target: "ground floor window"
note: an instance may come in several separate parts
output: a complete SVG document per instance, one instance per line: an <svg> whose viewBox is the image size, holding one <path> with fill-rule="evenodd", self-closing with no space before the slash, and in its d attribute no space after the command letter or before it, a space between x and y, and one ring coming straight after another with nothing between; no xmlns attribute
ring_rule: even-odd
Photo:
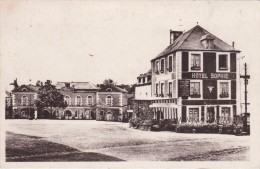
<svg viewBox="0 0 260 169"><path fill-rule="evenodd" d="M195 121L198 121L199 117L199 108L189 108L189 121L193 121L191 122Z"/></svg>
<svg viewBox="0 0 260 169"><path fill-rule="evenodd" d="M222 107L221 110L221 116L225 117L227 117L225 118L230 117L231 111L230 112L230 107Z"/></svg>

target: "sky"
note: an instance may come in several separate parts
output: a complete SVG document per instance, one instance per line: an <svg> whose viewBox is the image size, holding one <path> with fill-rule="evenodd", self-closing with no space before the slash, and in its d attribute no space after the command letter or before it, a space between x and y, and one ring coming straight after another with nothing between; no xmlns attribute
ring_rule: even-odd
<svg viewBox="0 0 260 169"><path fill-rule="evenodd" d="M104 79L110 78L119 84L131 84L136 83L138 74L147 72L150 68L150 60L158 54L169 45L169 29L187 31L198 24L230 45L235 41L235 48L242 51L240 56L246 56L240 60L241 70L244 62L248 62L248 71L251 77L259 73L258 52L260 44L259 32L260 28L259 1L230 1L226 2L208 1L128 1L58 1L28 1L4 1L1 5L1 37L1 80L2 90L13 88L8 84L17 78L19 84L34 84L38 80L45 81L49 78L54 84L58 81L87 81L95 83L102 83ZM257 86L260 78L252 78L249 82L250 90L260 91Z"/></svg>

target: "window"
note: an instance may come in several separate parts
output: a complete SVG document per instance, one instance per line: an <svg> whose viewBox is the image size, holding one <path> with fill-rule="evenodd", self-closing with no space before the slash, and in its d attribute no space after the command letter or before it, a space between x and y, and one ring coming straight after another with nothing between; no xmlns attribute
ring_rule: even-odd
<svg viewBox="0 0 260 169"><path fill-rule="evenodd" d="M87 99L87 105L89 106L93 105L93 100L92 96L88 96Z"/></svg>
<svg viewBox="0 0 260 169"><path fill-rule="evenodd" d="M159 88L159 84L156 84L156 93L154 94L158 95L159 93L158 92Z"/></svg>
<svg viewBox="0 0 260 169"><path fill-rule="evenodd" d="M192 98L200 98L201 97L200 88L200 82L191 82L190 85L190 94Z"/></svg>
<svg viewBox="0 0 260 169"><path fill-rule="evenodd" d="M168 92L169 90L168 96L171 97L172 97L172 82L169 82L169 86L168 84L169 87Z"/></svg>
<svg viewBox="0 0 260 169"><path fill-rule="evenodd" d="M199 120L199 108L189 108L189 121L194 122Z"/></svg>
<svg viewBox="0 0 260 169"><path fill-rule="evenodd" d="M161 96L164 97L164 83L161 83Z"/></svg>
<svg viewBox="0 0 260 169"><path fill-rule="evenodd" d="M68 105L72 104L71 103L71 101L70 96L66 96L65 95L64 100L67 104Z"/></svg>
<svg viewBox="0 0 260 169"><path fill-rule="evenodd" d="M229 83L227 82L220 82L220 93L219 97L222 98L228 98L229 96Z"/></svg>
<svg viewBox="0 0 260 169"><path fill-rule="evenodd" d="M81 104L81 100L82 100L81 96L76 96L75 103L76 106L80 106Z"/></svg>
<svg viewBox="0 0 260 169"><path fill-rule="evenodd" d="M156 73L158 74L159 72L159 61L157 59L156 63L155 72Z"/></svg>
<svg viewBox="0 0 260 169"><path fill-rule="evenodd" d="M100 111L100 115L103 115L104 113L104 111Z"/></svg>
<svg viewBox="0 0 260 169"><path fill-rule="evenodd" d="M230 122L231 118L230 119L231 115L231 112L230 107L222 107L221 110L221 122L223 123Z"/></svg>
<svg viewBox="0 0 260 169"><path fill-rule="evenodd" d="M230 107L222 107L221 114L221 116L226 117L230 117Z"/></svg>
<svg viewBox="0 0 260 169"><path fill-rule="evenodd" d="M228 56L225 54L221 54L220 53L218 62L219 64L219 70L228 70Z"/></svg>
<svg viewBox="0 0 260 169"><path fill-rule="evenodd" d="M191 64L190 67L191 65L191 70L201 70L201 55L199 54L191 54L191 57L190 62L191 60Z"/></svg>
<svg viewBox="0 0 260 169"><path fill-rule="evenodd" d="M28 97L26 96L22 96L21 99L21 105L24 106L28 105Z"/></svg>
<svg viewBox="0 0 260 169"><path fill-rule="evenodd" d="M143 83L145 83L145 77L143 77Z"/></svg>
<svg viewBox="0 0 260 169"><path fill-rule="evenodd" d="M138 81L140 84L141 82L141 78L139 76Z"/></svg>
<svg viewBox="0 0 260 169"><path fill-rule="evenodd" d="M28 90L25 88L22 89L23 93L24 92Z"/></svg>
<svg viewBox="0 0 260 169"><path fill-rule="evenodd" d="M168 59L168 68L169 72L172 72L172 56L169 56Z"/></svg>
<svg viewBox="0 0 260 169"><path fill-rule="evenodd" d="M75 110L75 117L78 117L79 113L78 109L76 112Z"/></svg>
<svg viewBox="0 0 260 169"><path fill-rule="evenodd" d="M106 99L106 105L111 106L112 106L112 97L111 96L107 96Z"/></svg>
<svg viewBox="0 0 260 169"><path fill-rule="evenodd" d="M108 92L112 92L112 89L111 88L107 88L106 91Z"/></svg>
<svg viewBox="0 0 260 169"><path fill-rule="evenodd" d="M164 73L164 59L161 59L160 63L161 62L160 72L163 73Z"/></svg>

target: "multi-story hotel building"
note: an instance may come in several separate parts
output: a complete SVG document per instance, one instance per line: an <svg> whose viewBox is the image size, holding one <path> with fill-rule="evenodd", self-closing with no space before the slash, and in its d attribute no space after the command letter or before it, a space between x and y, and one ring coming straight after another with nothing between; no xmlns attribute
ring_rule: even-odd
<svg viewBox="0 0 260 169"><path fill-rule="evenodd" d="M154 118L158 120L163 119L177 119L183 122L190 121L217 122L220 120L230 120L240 112L240 105L237 93L238 93L238 82L239 76L237 72L237 56L241 51L234 49L234 42L232 46L223 41L198 25L184 33L179 31L170 31L170 45L151 61L151 95L150 99L151 104L148 106L154 111ZM136 100L140 96L136 92Z"/></svg>

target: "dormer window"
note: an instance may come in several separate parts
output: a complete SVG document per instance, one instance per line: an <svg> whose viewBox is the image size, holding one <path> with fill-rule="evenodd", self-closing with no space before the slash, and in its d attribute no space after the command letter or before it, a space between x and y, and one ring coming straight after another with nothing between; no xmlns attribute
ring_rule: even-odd
<svg viewBox="0 0 260 169"><path fill-rule="evenodd" d="M23 88L22 91L25 92L28 90L25 88Z"/></svg>
<svg viewBox="0 0 260 169"><path fill-rule="evenodd" d="M106 91L108 92L112 92L112 89L111 88L107 88Z"/></svg>
<svg viewBox="0 0 260 169"><path fill-rule="evenodd" d="M213 44L214 38L212 35L208 34L205 35L201 37L201 42L204 48L207 49L213 49L214 47L214 42Z"/></svg>

